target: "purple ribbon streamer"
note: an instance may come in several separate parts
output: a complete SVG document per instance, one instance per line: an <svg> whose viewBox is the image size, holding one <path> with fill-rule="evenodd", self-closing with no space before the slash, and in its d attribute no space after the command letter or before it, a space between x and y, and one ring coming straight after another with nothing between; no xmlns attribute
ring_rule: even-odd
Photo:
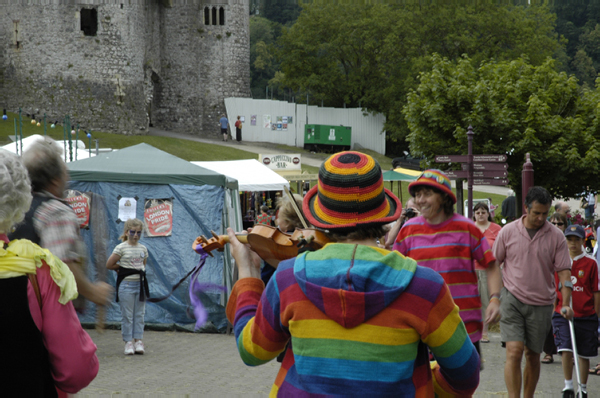
<svg viewBox="0 0 600 398"><path fill-rule="evenodd" d="M198 280L198 276L209 254L202 249L201 245L197 245L195 249L196 252L201 255L200 261L193 272L189 288L189 293L190 299L193 309L193 313L196 320L195 329L196 331L206 323L208 317L208 313L202 304L199 295L202 291L210 289L216 289L221 291L225 291L225 287L211 283L200 283Z"/></svg>

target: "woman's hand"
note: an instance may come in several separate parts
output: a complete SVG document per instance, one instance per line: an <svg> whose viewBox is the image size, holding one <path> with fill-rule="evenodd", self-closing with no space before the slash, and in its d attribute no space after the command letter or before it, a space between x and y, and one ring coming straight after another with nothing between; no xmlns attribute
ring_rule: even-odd
<svg viewBox="0 0 600 398"><path fill-rule="evenodd" d="M235 261L235 263L239 273L239 279L248 278L256 278L260 279L261 273L261 258L255 252L250 249L249 245L242 244L237 238L234 232L231 228L227 228L227 232L229 237L229 242L231 246L231 251Z"/></svg>

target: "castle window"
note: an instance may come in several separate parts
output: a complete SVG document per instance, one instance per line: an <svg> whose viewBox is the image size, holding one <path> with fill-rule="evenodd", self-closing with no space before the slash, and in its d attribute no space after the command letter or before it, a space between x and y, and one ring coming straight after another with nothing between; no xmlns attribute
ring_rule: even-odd
<svg viewBox="0 0 600 398"><path fill-rule="evenodd" d="M219 25L225 25L225 12L223 7L220 7L219 12Z"/></svg>
<svg viewBox="0 0 600 398"><path fill-rule="evenodd" d="M212 25L216 25L217 23L217 11L216 7L213 7L212 10Z"/></svg>
<svg viewBox="0 0 600 398"><path fill-rule="evenodd" d="M98 23L97 10L93 8L91 9L82 8L80 14L80 26L82 31L83 31L85 36L96 36L98 27Z"/></svg>
<svg viewBox="0 0 600 398"><path fill-rule="evenodd" d="M13 20L13 44L18 50L20 47L21 42L20 35L20 25L19 27L20 21L18 20Z"/></svg>
<svg viewBox="0 0 600 398"><path fill-rule="evenodd" d="M210 11L209 7L205 7L204 12L204 24L206 25L210 25Z"/></svg>

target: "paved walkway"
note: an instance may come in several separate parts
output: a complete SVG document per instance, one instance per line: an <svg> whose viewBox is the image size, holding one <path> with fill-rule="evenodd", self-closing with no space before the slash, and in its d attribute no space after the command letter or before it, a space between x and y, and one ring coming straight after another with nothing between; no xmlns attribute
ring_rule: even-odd
<svg viewBox="0 0 600 398"><path fill-rule="evenodd" d="M108 330L101 334L92 329L88 331L97 345L100 368L99 376L77 396L85 397L197 397L267 396L280 366L275 360L258 367L247 367L240 361L233 335L146 331L144 340L147 348L145 355L123 356L123 343L120 336L120 331ZM503 374L505 351L501 348L499 334L491 333L491 344L481 344L486 366L481 375L481 382L475 397L507 397ZM564 381L559 357L555 355L556 363L542 366L542 371L536 395L542 397L560 397ZM588 383L589 397L600 397L600 377L590 376Z"/></svg>

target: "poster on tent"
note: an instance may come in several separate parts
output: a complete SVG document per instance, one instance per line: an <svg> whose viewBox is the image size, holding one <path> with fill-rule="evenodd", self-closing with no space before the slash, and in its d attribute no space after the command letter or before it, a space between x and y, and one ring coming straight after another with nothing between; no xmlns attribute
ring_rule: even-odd
<svg viewBox="0 0 600 398"><path fill-rule="evenodd" d="M169 236L172 234L173 222L173 216L172 199L146 199L144 207L144 220L146 228L146 237L154 237Z"/></svg>
<svg viewBox="0 0 600 398"><path fill-rule="evenodd" d="M71 207L76 215L79 223L80 228L89 228L90 212L91 203L91 199L88 195L75 190L67 190L66 197L65 199Z"/></svg>
<svg viewBox="0 0 600 398"><path fill-rule="evenodd" d="M263 127L269 129L271 128L271 116L269 115L263 115Z"/></svg>
<svg viewBox="0 0 600 398"><path fill-rule="evenodd" d="M125 222L129 219L133 219L136 218L137 200L135 197L119 197L119 203L118 218L121 222Z"/></svg>

